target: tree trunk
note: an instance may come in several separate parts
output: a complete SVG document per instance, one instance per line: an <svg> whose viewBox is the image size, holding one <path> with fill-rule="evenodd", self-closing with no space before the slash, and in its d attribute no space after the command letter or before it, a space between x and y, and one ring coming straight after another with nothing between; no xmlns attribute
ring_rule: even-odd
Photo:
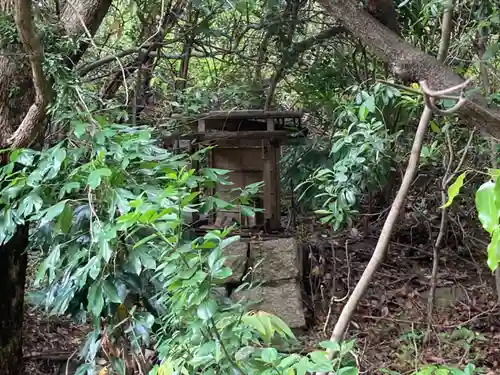
<svg viewBox="0 0 500 375"><path fill-rule="evenodd" d="M30 6L31 2L24 0L0 0L0 13L13 15L21 42L0 45L0 148L17 147L29 147L36 139L44 118L47 97L43 97L40 82L50 84L51 77L44 77L40 66L43 56L33 23L33 17ZM0 300L0 375L19 375L24 374L22 346L23 314L24 297L27 263L27 248L29 244L29 226L18 226L14 235L9 242L0 245L0 283L2 294ZM66 3L62 12L61 23L67 35L76 38L85 33L95 33L111 5L111 0L77 0ZM80 50L68 59L72 64L76 64L87 48L87 44L82 44ZM23 129L23 125L28 131L22 135L23 141L19 142L20 137L10 137L19 129ZM37 105L43 108L38 108L35 116L30 114ZM5 163L6 152L0 159L0 165Z"/></svg>
<svg viewBox="0 0 500 375"><path fill-rule="evenodd" d="M2 295L0 299L0 374L5 375L19 375L24 374L22 344L23 316L24 295L26 277L27 259L27 254L25 250L28 244L28 229L26 225L18 228L17 232L9 242L0 247L0 283L2 290Z"/></svg>

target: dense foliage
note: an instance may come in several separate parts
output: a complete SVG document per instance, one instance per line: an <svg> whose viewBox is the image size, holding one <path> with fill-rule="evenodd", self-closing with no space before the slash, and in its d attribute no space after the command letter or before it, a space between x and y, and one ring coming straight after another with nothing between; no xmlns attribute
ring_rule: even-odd
<svg viewBox="0 0 500 375"><path fill-rule="evenodd" d="M97 374L96 356L103 351L116 372L123 375L133 367L156 374L299 374L334 371L341 375L358 374L354 341L319 343L316 352L298 354L296 337L279 317L254 309L247 299L236 301L226 297L220 286L232 273L224 249L239 238L234 232L236 226L210 231L200 237L191 229L190 215L238 205L246 215L254 215L252 199L262 184L234 190L238 197L232 202L203 194L217 183L229 184L227 170L193 167L194 161L203 164L207 148L190 155L163 148L161 137L183 131L171 118L172 112L187 114L219 109L306 108L309 134L306 144L285 147L282 162L282 191L298 195L297 214L317 213L318 220L336 232L355 222L366 198L391 189L406 158L423 102L419 85L407 87L394 80L382 62L357 40L345 38L343 29L321 37L332 25L315 3L304 1L213 1L171 2L121 0L114 3L95 37L81 36L91 47L78 67L70 67L67 57L78 52L81 40L57 37L59 26L53 4L38 3L34 22L44 48L43 68L56 93L49 110L47 131L32 148L2 150L8 157L0 169L0 245L8 242L20 227L30 226L30 252L41 258L30 301L53 315L72 314L75 319L93 324L81 353L85 361L77 374ZM463 76L480 76L498 69L500 11L496 2L458 2L448 64ZM456 178L449 188L438 183L435 188L448 191L448 208L469 175L497 160L481 157L489 152L483 140L474 140L477 151L465 165L451 166L454 154L467 154L468 134L453 117L438 117L432 120L419 165ZM444 2L436 0L396 1L403 36L415 46L434 56L437 52ZM478 188L474 198L479 220L491 237L488 252L488 266L494 271L500 262L500 171L495 168L488 171L489 180ZM4 50L21 44L13 18L0 12L0 43ZM473 374L472 363L463 370L428 365L414 374ZM483 82L483 90L492 103L500 101L496 72ZM237 291L246 292L258 284L250 273ZM158 359L153 367L145 357L145 348L153 348ZM334 352L333 360L326 360L325 350ZM178 15L166 23L168 12ZM22 88L11 87L13 96Z"/></svg>

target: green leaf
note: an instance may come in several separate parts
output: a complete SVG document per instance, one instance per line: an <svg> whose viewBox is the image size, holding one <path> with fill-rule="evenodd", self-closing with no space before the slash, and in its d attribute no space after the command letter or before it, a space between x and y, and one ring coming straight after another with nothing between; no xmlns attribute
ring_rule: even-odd
<svg viewBox="0 0 500 375"><path fill-rule="evenodd" d="M360 121L365 121L367 114L368 116L369 110L365 104L366 103L362 103L360 107L359 108L358 113L358 117Z"/></svg>
<svg viewBox="0 0 500 375"><path fill-rule="evenodd" d="M289 338L295 339L295 336L292 331L284 321L279 317L273 314L270 314L269 317L271 322L276 329Z"/></svg>
<svg viewBox="0 0 500 375"><path fill-rule="evenodd" d="M86 123L79 121L72 121L72 125L74 126L74 132L73 130L74 135L78 138L82 138L80 137L85 134L87 126L87 123Z"/></svg>
<svg viewBox="0 0 500 375"><path fill-rule="evenodd" d="M25 218L29 217L33 213L38 212L41 208L43 204L42 198L36 193L32 192L25 197L22 200L17 211L18 215Z"/></svg>
<svg viewBox="0 0 500 375"><path fill-rule="evenodd" d="M50 269L54 270L57 266L60 259L60 246L56 245L50 252L46 258L42 261L40 265L34 282L34 286L37 287L40 285L40 281L44 278L46 273Z"/></svg>
<svg viewBox="0 0 500 375"><path fill-rule="evenodd" d="M475 200L476 208L478 212L478 217L483 227L488 233L492 234L498 224L498 209L496 205L495 192L495 183L491 181L482 184L476 192Z"/></svg>
<svg viewBox="0 0 500 375"><path fill-rule="evenodd" d="M184 207L191 203L200 193L201 192L193 192L183 198L180 205L182 207Z"/></svg>
<svg viewBox="0 0 500 375"><path fill-rule="evenodd" d="M234 235L236 236L233 236L226 238L221 241L220 248L223 249L230 245L231 244L240 240L240 236L238 235Z"/></svg>
<svg viewBox="0 0 500 375"><path fill-rule="evenodd" d="M57 222L57 226L62 232L67 234L71 228L73 216L73 211L72 207L68 204L66 204L62 212L59 216Z"/></svg>
<svg viewBox="0 0 500 375"><path fill-rule="evenodd" d="M289 368L299 361L301 357L297 354L293 354L291 355L286 357L282 359L278 366L279 367L283 369L287 369Z"/></svg>
<svg viewBox="0 0 500 375"><path fill-rule="evenodd" d="M199 305L197 309L197 313L198 317L204 321L208 321L214 315L218 308L217 303L213 300L206 300Z"/></svg>
<svg viewBox="0 0 500 375"><path fill-rule="evenodd" d="M128 213L130 209L130 207L128 203L128 200L122 194L121 195L119 190L115 190L114 192L116 205L121 215Z"/></svg>
<svg viewBox="0 0 500 375"><path fill-rule="evenodd" d="M105 236L101 236L99 239L99 246L100 254L103 260L108 264L113 254L113 250L108 240Z"/></svg>
<svg viewBox="0 0 500 375"><path fill-rule="evenodd" d="M65 201L61 201L54 205L43 211L37 215L34 216L33 219L36 220L40 219L40 223L39 226L41 227L50 222L60 215L64 210L67 202L67 200L63 200Z"/></svg>
<svg viewBox="0 0 500 375"><path fill-rule="evenodd" d="M243 316L242 321L249 326L253 328L263 336L266 334L266 329L264 325L260 319L257 316L253 315L247 315Z"/></svg>
<svg viewBox="0 0 500 375"><path fill-rule="evenodd" d="M482 57L483 60L485 61L489 60L495 56L500 50L500 43L492 43L492 44L488 46L485 52Z"/></svg>
<svg viewBox="0 0 500 375"><path fill-rule="evenodd" d="M218 270L212 275L214 279L224 280L225 279L229 278L233 273L230 267L223 267Z"/></svg>
<svg viewBox="0 0 500 375"><path fill-rule="evenodd" d="M354 340L346 340L348 341L343 341L341 344L341 356L343 356L347 354L351 351L353 350L355 342Z"/></svg>
<svg viewBox="0 0 500 375"><path fill-rule="evenodd" d="M315 210L314 213L320 215L329 215L332 213L328 210L320 209L319 210Z"/></svg>
<svg viewBox="0 0 500 375"><path fill-rule="evenodd" d="M431 130L436 133L441 133L441 129L439 127L436 123L435 121L431 121L430 124Z"/></svg>
<svg viewBox="0 0 500 375"><path fill-rule="evenodd" d="M241 348L236 352L235 357L236 361L244 361L248 359L256 350L256 348L251 346L246 346Z"/></svg>
<svg viewBox="0 0 500 375"><path fill-rule="evenodd" d="M70 194L72 191L77 190L80 188L80 183L76 182L72 181L74 182L66 182L62 187L59 193L59 199L62 199L66 194Z"/></svg>
<svg viewBox="0 0 500 375"><path fill-rule="evenodd" d="M112 367L117 371L119 375L126 375L126 369L125 362L120 358L112 357L111 359Z"/></svg>
<svg viewBox="0 0 500 375"><path fill-rule="evenodd" d="M369 95L366 99L363 104L364 104L370 113L374 113L376 109L375 102L375 98L371 95Z"/></svg>
<svg viewBox="0 0 500 375"><path fill-rule="evenodd" d="M454 199L458 194L463 184L467 171L461 174L452 185L449 186L448 191L448 201L440 208L445 208L450 206L453 202Z"/></svg>
<svg viewBox="0 0 500 375"><path fill-rule="evenodd" d="M245 205L240 205L240 209L242 216L249 217L253 217L255 216L255 212L253 208L249 206Z"/></svg>
<svg viewBox="0 0 500 375"><path fill-rule="evenodd" d="M309 353L310 359L316 364L324 364L328 362L330 362L326 356L326 352L322 351L313 351Z"/></svg>
<svg viewBox="0 0 500 375"><path fill-rule="evenodd" d="M103 290L105 295L109 300L110 301L114 303L122 303L122 299L119 295L119 292L113 281L109 278L104 281L103 286Z"/></svg>
<svg viewBox="0 0 500 375"><path fill-rule="evenodd" d="M135 251L129 255L129 265L132 271L133 272L139 276L142 270L142 263L139 254L139 252Z"/></svg>
<svg viewBox="0 0 500 375"><path fill-rule="evenodd" d="M58 174L60 170L62 164L66 158L67 153L65 149L63 148L57 148L53 153L52 157L52 162L50 171L46 174L46 179L50 179L55 178Z"/></svg>
<svg viewBox="0 0 500 375"><path fill-rule="evenodd" d="M302 357L299 362L295 365L295 367L297 371L297 375L305 375L309 369L310 365L310 362L308 358L306 357Z"/></svg>
<svg viewBox="0 0 500 375"><path fill-rule="evenodd" d="M10 159L11 162L15 162L25 166L32 166L36 155L40 154L39 153L35 151L28 149L18 149L20 150L16 150L11 154Z"/></svg>
<svg viewBox="0 0 500 375"><path fill-rule="evenodd" d="M336 375L358 375L358 369L354 367L342 367L344 368L340 368L336 373Z"/></svg>
<svg viewBox="0 0 500 375"><path fill-rule="evenodd" d="M85 363L81 365L80 365L75 373L75 375L86 375L92 368L91 364Z"/></svg>
<svg viewBox="0 0 500 375"><path fill-rule="evenodd" d="M174 368L172 364L168 361L163 361L163 362L160 367L160 372L159 370L158 375L173 375L174 373Z"/></svg>
<svg viewBox="0 0 500 375"><path fill-rule="evenodd" d="M261 358L264 362L272 364L278 360L278 353L276 349L274 348L266 348L261 351Z"/></svg>
<svg viewBox="0 0 500 375"><path fill-rule="evenodd" d="M340 351L341 347L340 347L339 343L333 341L327 340L329 341L323 341L318 344L323 348L328 349L334 352L336 352Z"/></svg>
<svg viewBox="0 0 500 375"><path fill-rule="evenodd" d="M139 254L139 255L141 262L145 269L156 269L156 261L154 257L146 251L142 251L142 249Z"/></svg>
<svg viewBox="0 0 500 375"><path fill-rule="evenodd" d="M107 177L111 176L112 173L110 169L106 168L100 168L102 169L97 169L92 171L89 175L88 178L87 183L91 189L96 189L101 183L102 177Z"/></svg>
<svg viewBox="0 0 500 375"><path fill-rule="evenodd" d="M94 282L90 287L88 293L88 310L92 312L95 317L99 317L100 316L104 306L103 288L101 282Z"/></svg>
<svg viewBox="0 0 500 375"><path fill-rule="evenodd" d="M496 270L500 261L500 228L498 225L494 230L490 243L487 248L488 256L487 262L488 266L492 272Z"/></svg>

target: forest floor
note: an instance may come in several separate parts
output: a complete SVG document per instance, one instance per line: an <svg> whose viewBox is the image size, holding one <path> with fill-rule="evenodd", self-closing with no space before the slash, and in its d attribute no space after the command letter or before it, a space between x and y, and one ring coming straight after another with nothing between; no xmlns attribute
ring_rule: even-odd
<svg viewBox="0 0 500 375"><path fill-rule="evenodd" d="M430 342L424 347L422 343L427 324L427 297L432 266L432 247L429 243L429 238L416 228L395 233L388 254L354 316L347 335L356 340L356 359L364 374L411 374L415 368L424 364L444 364L461 367L470 362L483 369L485 374L494 374L493 369L500 368L500 310L496 304L496 294L493 287L494 281L486 266L485 245L479 239L474 239L477 249L452 241L453 245L448 244L441 250L435 308L432 316L433 330ZM306 352L319 342L327 339L346 300L345 296L351 292L369 260L376 243L376 236L354 240L348 236L338 236L333 239L323 239L331 246L311 246L308 277L304 280L304 286L309 295L304 301L308 305L313 325L299 337ZM47 318L41 313L28 309L25 314L25 354L27 361L27 374L38 375L73 374L72 369L65 370L66 362L83 342L88 328L79 326L64 318ZM330 292L335 288L335 300L331 303ZM331 305L330 317L326 329L325 323ZM335 264L333 260L332 242L335 250Z"/></svg>
<svg viewBox="0 0 500 375"><path fill-rule="evenodd" d="M408 374L424 364L443 364L463 368L469 361L491 375L499 371L489 372L500 367L500 309L496 304L497 297L494 288L494 280L486 266L485 252L476 255L476 262L472 261L470 254L461 254L454 249L446 248L441 251L435 306L432 316L432 332L429 342L424 346L423 341L427 326L427 302L432 266L431 249L414 248L414 253L408 254L409 245L393 242L385 259L355 313L349 328L348 337L356 340L356 358L361 370L368 374ZM319 342L328 339L335 323L346 301L343 297L352 290L368 262L376 243L375 239L361 241L348 246L349 261L337 260L336 296L332 304L330 298L316 298L314 324L301 338L305 345L310 349ZM337 252L345 252L345 245L338 247ZM330 318L326 318L331 305ZM321 285L317 290L320 295Z"/></svg>

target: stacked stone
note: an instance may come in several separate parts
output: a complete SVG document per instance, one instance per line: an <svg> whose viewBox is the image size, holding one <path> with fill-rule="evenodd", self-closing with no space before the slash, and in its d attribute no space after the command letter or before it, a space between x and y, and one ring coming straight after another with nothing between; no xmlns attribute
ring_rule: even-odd
<svg viewBox="0 0 500 375"><path fill-rule="evenodd" d="M255 240L241 240L232 244L223 250L228 258L228 266L232 268L233 274L226 282L235 283L241 281L244 275L250 271L249 277L257 287L231 294L230 297L237 302L242 299L260 302L252 308L268 312L278 316L285 321L290 328L300 328L305 326L305 320L301 295L300 282L302 261L296 239L292 237Z"/></svg>

